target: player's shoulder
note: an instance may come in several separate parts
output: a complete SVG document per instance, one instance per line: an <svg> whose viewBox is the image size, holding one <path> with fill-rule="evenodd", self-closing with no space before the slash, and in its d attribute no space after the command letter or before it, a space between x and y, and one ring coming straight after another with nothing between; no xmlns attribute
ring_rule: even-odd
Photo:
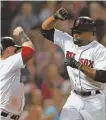
<svg viewBox="0 0 106 120"><path fill-rule="evenodd" d="M97 41L94 41L94 43L93 52L94 56L106 56L106 49L102 44Z"/></svg>
<svg viewBox="0 0 106 120"><path fill-rule="evenodd" d="M102 45L102 44L95 40L94 43L96 49L98 50L102 50L102 51L106 50L106 47Z"/></svg>
<svg viewBox="0 0 106 120"><path fill-rule="evenodd" d="M21 52L18 53L13 55L4 60L4 62L13 62L18 59L18 57L22 56L21 55Z"/></svg>
<svg viewBox="0 0 106 120"><path fill-rule="evenodd" d="M58 29L55 28L55 31L58 35L59 33L63 36L60 37L65 37L69 39L73 39L73 37L68 33L64 31L62 31Z"/></svg>
<svg viewBox="0 0 106 120"><path fill-rule="evenodd" d="M9 58L4 59L0 59L0 64L2 65L6 65L4 66L8 65L7 66L12 64L17 60L20 53L14 55L7 57Z"/></svg>
<svg viewBox="0 0 106 120"><path fill-rule="evenodd" d="M21 52L15 54L11 56L10 55L10 59L12 59L12 60L21 58Z"/></svg>

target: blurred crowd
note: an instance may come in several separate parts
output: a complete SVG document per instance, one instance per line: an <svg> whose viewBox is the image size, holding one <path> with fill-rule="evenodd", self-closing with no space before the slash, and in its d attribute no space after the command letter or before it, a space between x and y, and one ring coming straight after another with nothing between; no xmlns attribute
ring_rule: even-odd
<svg viewBox="0 0 106 120"><path fill-rule="evenodd" d="M39 29L43 21L56 12L59 8L63 7L68 11L69 15L69 16L68 20L63 22L61 21L56 24L56 28L69 33L70 34L71 34L71 30L70 29L72 26L75 19L80 16L90 16L96 23L97 28L95 33L97 41L101 42L105 47L106 45L106 2L104 1L95 2L91 1L26 1L2 1L1 4L1 36L9 36L14 37L12 34L13 30L18 26L20 26L24 29L26 33L30 38L34 45L36 51L34 57L27 63L26 68L27 69L22 69L22 79L25 85L25 92L26 102L25 106L24 111L21 116L20 120L59 120L59 116L62 107L67 98L70 93L71 89L71 87L68 74L66 69L64 66L64 54L60 47L54 44L47 40L40 34ZM14 38L18 44L21 44L19 39L18 38Z"/></svg>

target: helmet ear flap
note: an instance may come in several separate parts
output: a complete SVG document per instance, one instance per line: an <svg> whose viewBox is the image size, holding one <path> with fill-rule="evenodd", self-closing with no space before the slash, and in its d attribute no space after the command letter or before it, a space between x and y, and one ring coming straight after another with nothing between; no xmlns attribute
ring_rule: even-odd
<svg viewBox="0 0 106 120"><path fill-rule="evenodd" d="M2 41L1 39L0 46L0 51L2 55L3 52L3 48Z"/></svg>

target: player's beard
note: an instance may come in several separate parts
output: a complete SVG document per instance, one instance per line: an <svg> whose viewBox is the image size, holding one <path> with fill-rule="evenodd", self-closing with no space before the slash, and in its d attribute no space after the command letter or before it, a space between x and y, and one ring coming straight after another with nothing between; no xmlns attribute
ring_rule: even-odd
<svg viewBox="0 0 106 120"><path fill-rule="evenodd" d="M77 46L81 46L84 42L84 40L76 38L73 38L74 44L79 45Z"/></svg>

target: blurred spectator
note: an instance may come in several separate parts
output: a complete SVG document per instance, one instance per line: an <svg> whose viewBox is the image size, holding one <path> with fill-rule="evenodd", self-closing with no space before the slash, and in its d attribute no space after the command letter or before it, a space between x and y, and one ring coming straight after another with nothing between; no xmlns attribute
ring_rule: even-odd
<svg viewBox="0 0 106 120"><path fill-rule="evenodd" d="M45 70L46 70L48 65L49 65L51 61L51 57L50 52L41 51L41 52L36 53L36 78L37 80L36 81L38 88L41 88L42 81L45 75Z"/></svg>
<svg viewBox="0 0 106 120"><path fill-rule="evenodd" d="M60 76L57 66L55 64L51 64L51 66L50 64L48 68L45 77L46 75L45 79L42 84L41 91L42 89L42 94L45 100L46 99L52 98L52 91L54 88L59 89L61 89L62 83L63 85L64 79Z"/></svg>
<svg viewBox="0 0 106 120"><path fill-rule="evenodd" d="M51 9L48 3L48 1L43 1L41 8L41 10L39 14L40 21L42 22L50 16L54 14L53 13L52 7Z"/></svg>
<svg viewBox="0 0 106 120"><path fill-rule="evenodd" d="M89 6L90 10L89 8L90 12L90 14L93 19L95 20L96 24L96 33L97 39L100 43L101 42L103 38L105 33L106 33L106 29L105 31L106 27L106 7L105 5L105 9L102 4L99 4L102 2L91 2Z"/></svg>
<svg viewBox="0 0 106 120"><path fill-rule="evenodd" d="M36 52L36 59L35 57L36 63L36 76L37 80L36 81L39 88L41 88L41 84L43 79L44 79L46 68L47 70L48 65L54 62L53 57L54 59L55 47L50 41L48 41L44 40L44 38L42 38L43 40L41 40L42 44L41 42L41 46L40 47L40 43L39 45L40 41L36 39L35 37L36 45L40 48L41 48L40 50ZM41 47L42 46L42 48Z"/></svg>
<svg viewBox="0 0 106 120"><path fill-rule="evenodd" d="M43 112L43 107L42 109L43 103L43 99L41 98L43 98L40 90L39 89L35 89L37 90L31 92L30 97L30 103L28 108L28 112L23 113L22 117L21 115L21 120L41 120L41 119ZM25 114L26 113L28 114Z"/></svg>
<svg viewBox="0 0 106 120"><path fill-rule="evenodd" d="M44 37L40 34L39 30L40 26L38 25L39 26L34 26L31 30L31 39L33 42L36 49L35 53L36 51L35 55L38 51L39 52L43 51L44 47Z"/></svg>
<svg viewBox="0 0 106 120"><path fill-rule="evenodd" d="M30 59L26 65L26 71L25 68L21 69L21 73L22 73L21 77L22 81L26 84L27 83L36 81L35 80L36 70L35 69L34 58L31 59L31 61Z"/></svg>
<svg viewBox="0 0 106 120"><path fill-rule="evenodd" d="M21 1L8 1L9 3L8 2L9 8L10 13L11 11L11 15L13 18L16 13L17 13L18 9L22 3Z"/></svg>
<svg viewBox="0 0 106 120"><path fill-rule="evenodd" d="M28 77L29 75L29 80L31 81L35 81L36 71L34 61L34 56L33 58L29 60L26 66L28 70L29 74Z"/></svg>
<svg viewBox="0 0 106 120"><path fill-rule="evenodd" d="M35 71L36 73L34 64L34 60L32 57L31 61L30 59L26 65L26 68L28 69L21 69L21 74L22 72L21 77L21 79L23 82L25 86L25 92L26 104L25 109L26 109L28 104L29 104L30 99L29 94L37 88L35 81L35 74L36 76Z"/></svg>
<svg viewBox="0 0 106 120"><path fill-rule="evenodd" d="M42 116L42 120L59 120L59 113L55 105L54 104L54 103L52 99L47 99L46 101L45 99L44 106L44 112Z"/></svg>
<svg viewBox="0 0 106 120"><path fill-rule="evenodd" d="M59 74L60 72L61 76L64 72L64 54L62 50L59 46L55 45L55 50L56 48L54 55L53 60L54 58L54 63L55 63L59 70Z"/></svg>
<svg viewBox="0 0 106 120"><path fill-rule="evenodd" d="M1 32L1 36L8 36L9 35L9 31L11 18L11 11L9 9L9 1L1 1L1 30L2 28Z"/></svg>
<svg viewBox="0 0 106 120"><path fill-rule="evenodd" d="M81 5L82 4L84 3L80 1L73 1L72 3L73 9L72 11L74 12L72 12L75 20L76 19L78 18Z"/></svg>
<svg viewBox="0 0 106 120"><path fill-rule="evenodd" d="M53 88L52 91L52 97L54 104L56 107L56 108L58 111L59 113L61 111L62 107L64 104L64 102L67 100L63 98L65 97L64 96L61 89L55 88ZM61 87L62 89L62 84ZM64 100L65 100L65 101L64 101Z"/></svg>
<svg viewBox="0 0 106 120"><path fill-rule="evenodd" d="M28 2L23 2L23 3L18 13L14 18L11 23L11 27L10 29L11 33L16 26L20 26L24 29L25 29L27 34L30 36L32 34L30 32L32 31L30 31L32 27L37 25L38 23L39 25L39 21L38 16L34 15L32 11L32 7L30 3Z"/></svg>
<svg viewBox="0 0 106 120"><path fill-rule="evenodd" d="M106 48L106 32L103 38L102 43Z"/></svg>
<svg viewBox="0 0 106 120"><path fill-rule="evenodd" d="M71 89L70 80L68 79L69 80L65 80L62 86L61 90L62 94L68 96L70 93Z"/></svg>
<svg viewBox="0 0 106 120"><path fill-rule="evenodd" d="M89 6L88 7L88 2L84 1L81 1L80 3L80 7L79 16L86 16L90 17Z"/></svg>
<svg viewBox="0 0 106 120"><path fill-rule="evenodd" d="M55 1L54 4L54 14L59 8L63 7L64 1Z"/></svg>

